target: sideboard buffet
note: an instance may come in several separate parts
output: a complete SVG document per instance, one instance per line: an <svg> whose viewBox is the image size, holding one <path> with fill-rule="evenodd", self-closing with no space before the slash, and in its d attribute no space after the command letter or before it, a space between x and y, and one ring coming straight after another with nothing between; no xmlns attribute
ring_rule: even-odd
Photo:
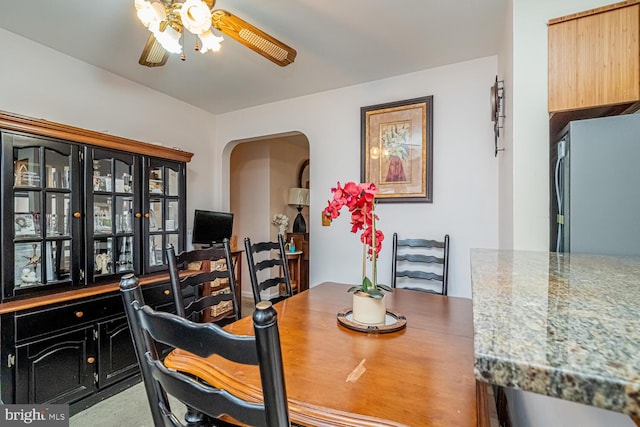
<svg viewBox="0 0 640 427"><path fill-rule="evenodd" d="M186 247L186 163L190 161L192 153L0 111L0 137L2 144L0 161L2 209L0 263L2 267L0 313L0 403L68 403L72 414L139 381L138 368L118 287L120 276L133 272L142 279L146 301L158 309L171 310L173 305L164 250L171 243L180 251Z"/></svg>

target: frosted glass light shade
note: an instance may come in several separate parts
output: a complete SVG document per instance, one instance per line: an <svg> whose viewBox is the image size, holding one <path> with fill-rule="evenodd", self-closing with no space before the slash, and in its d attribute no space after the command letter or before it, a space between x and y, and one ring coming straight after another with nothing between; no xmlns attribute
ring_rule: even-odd
<svg viewBox="0 0 640 427"><path fill-rule="evenodd" d="M154 36L164 49L171 53L182 53L182 47L180 44L180 33L171 27L171 25L166 25L164 30L153 31ZM159 27L162 28L162 25Z"/></svg>
<svg viewBox="0 0 640 427"><path fill-rule="evenodd" d="M212 16L211 11L203 1L199 0L186 0L183 4L180 10L180 14L183 25L191 32L195 34L201 34L207 31L212 26Z"/></svg>
<svg viewBox="0 0 640 427"><path fill-rule="evenodd" d="M223 37L219 37L214 35L210 30L198 35L202 43L200 50L201 53L205 53L210 50L215 52L219 51L221 47L220 42L224 41Z"/></svg>
<svg viewBox="0 0 640 427"><path fill-rule="evenodd" d="M150 3L150 2L143 0L135 0L135 6L137 11L137 15L139 19L143 24L147 28L157 25L162 21L166 19L166 12L164 7L161 3L157 2Z"/></svg>

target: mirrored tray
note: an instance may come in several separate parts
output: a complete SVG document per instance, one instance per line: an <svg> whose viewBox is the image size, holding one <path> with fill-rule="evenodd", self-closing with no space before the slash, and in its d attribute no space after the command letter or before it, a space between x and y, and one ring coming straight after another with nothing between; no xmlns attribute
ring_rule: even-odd
<svg viewBox="0 0 640 427"><path fill-rule="evenodd" d="M353 320L352 309L351 307L341 310L337 315L337 319L338 323L347 328L355 331L378 334L396 332L406 327L406 318L402 315L394 311L388 310L386 311L385 324L377 326L375 325L369 325L360 323Z"/></svg>

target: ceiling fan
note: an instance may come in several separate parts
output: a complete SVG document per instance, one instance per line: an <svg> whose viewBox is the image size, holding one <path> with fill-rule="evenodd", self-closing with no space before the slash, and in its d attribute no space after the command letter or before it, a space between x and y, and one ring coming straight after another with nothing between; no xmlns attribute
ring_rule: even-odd
<svg viewBox="0 0 640 427"><path fill-rule="evenodd" d="M144 48L139 61L142 66L153 67L165 65L170 53L181 53L184 60L180 39L186 29L197 36L195 49L203 53L210 51L218 51L223 38L213 35L211 27L232 38L280 66L285 66L293 62L296 56L296 51L268 34L225 10L219 9L214 10L215 0L162 0L158 1L134 0L138 18L151 33Z"/></svg>

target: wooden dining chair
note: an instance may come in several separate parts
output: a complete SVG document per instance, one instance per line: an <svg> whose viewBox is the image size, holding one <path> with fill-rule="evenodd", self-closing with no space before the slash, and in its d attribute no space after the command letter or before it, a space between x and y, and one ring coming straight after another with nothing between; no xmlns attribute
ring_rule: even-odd
<svg viewBox="0 0 640 427"><path fill-rule="evenodd" d="M188 419L189 425L208 426L217 424L220 417L227 416L238 422L252 426L280 427L289 426L289 418L277 318L277 313L269 302L263 302L257 305L253 315L255 336L242 336L232 334L211 323L196 323L174 314L156 311L145 304L139 281L132 273L121 278L120 288L128 321L153 419L155 426L182 426L175 414L171 412L171 406L167 396L171 395L187 406L206 416L198 420ZM264 403L252 403L235 396L196 377L166 368L160 359L157 346L161 343L181 349L202 358L208 358L214 354L240 364L259 366Z"/></svg>
<svg viewBox="0 0 640 427"><path fill-rule="evenodd" d="M228 238L222 244L209 248L186 251L176 255L173 245L169 245L166 251L172 290L177 314L193 321L204 322L213 322L223 325L239 319L241 314L236 294L236 282ZM192 274L180 276L180 271L196 268Z"/></svg>
<svg viewBox="0 0 640 427"><path fill-rule="evenodd" d="M442 241L417 238L399 239L397 233L393 233L392 272L391 282L393 288L402 288L437 294L444 295L448 294L449 237L447 233Z"/></svg>
<svg viewBox="0 0 640 427"><path fill-rule="evenodd" d="M276 295L265 299L274 303L274 304L293 295L290 278L283 237L279 233L277 242L266 242L252 243L249 237L244 238L245 249L252 289L255 303L262 301L261 292L268 291Z"/></svg>

